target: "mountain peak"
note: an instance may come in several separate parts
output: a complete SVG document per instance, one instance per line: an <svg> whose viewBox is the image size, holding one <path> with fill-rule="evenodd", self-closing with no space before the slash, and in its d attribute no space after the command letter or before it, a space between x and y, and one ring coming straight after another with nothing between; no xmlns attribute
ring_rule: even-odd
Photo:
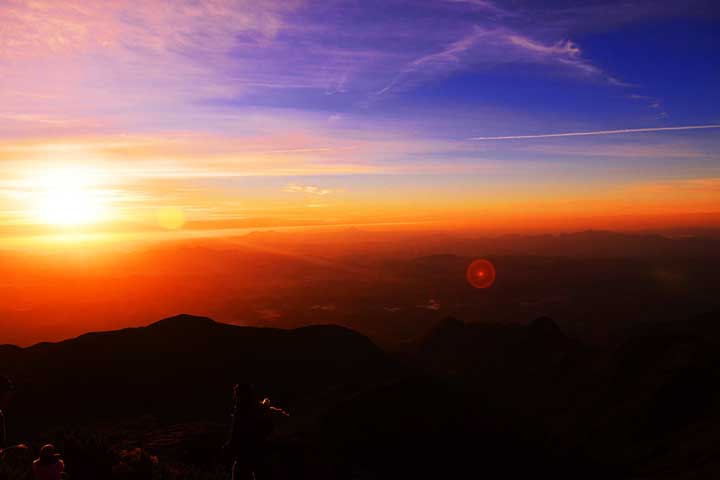
<svg viewBox="0 0 720 480"><path fill-rule="evenodd" d="M187 314L180 314L166 318L148 325L148 328L181 328L183 329L205 327L215 325L218 323L208 317L198 316Z"/></svg>
<svg viewBox="0 0 720 480"><path fill-rule="evenodd" d="M529 326L531 330L535 333L539 334L552 335L557 335L561 336L564 335L554 320L547 316L543 316L533 320Z"/></svg>
<svg viewBox="0 0 720 480"><path fill-rule="evenodd" d="M451 341L461 335L467 325L453 316L447 316L437 323L422 337L422 345L433 345L439 342L444 342Z"/></svg>

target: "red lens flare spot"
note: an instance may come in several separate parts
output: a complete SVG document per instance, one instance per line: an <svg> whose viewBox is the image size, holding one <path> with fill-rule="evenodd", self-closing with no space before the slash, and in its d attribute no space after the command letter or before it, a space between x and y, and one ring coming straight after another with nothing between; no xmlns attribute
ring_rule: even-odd
<svg viewBox="0 0 720 480"><path fill-rule="evenodd" d="M483 259L474 260L469 266L466 273L467 279L471 286L481 289L488 288L494 284L496 277L496 271L494 265L489 260Z"/></svg>

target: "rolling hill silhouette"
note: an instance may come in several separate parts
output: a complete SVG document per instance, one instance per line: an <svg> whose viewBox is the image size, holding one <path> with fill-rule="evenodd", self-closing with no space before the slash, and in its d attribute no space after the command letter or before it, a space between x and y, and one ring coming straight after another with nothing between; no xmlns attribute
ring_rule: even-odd
<svg viewBox="0 0 720 480"><path fill-rule="evenodd" d="M384 354L365 337L343 327L331 326L311 326L290 330L233 326L202 317L179 315L144 327L86 334L76 338L56 343L42 343L23 349L7 347L2 350L4 369L18 384L14 415L22 431L32 431L61 423L69 417L80 423L150 414L171 421L201 418L226 420L230 402L230 388L235 382L254 383L259 390L291 404L306 395L313 395L326 389L366 382L383 376L387 363Z"/></svg>
<svg viewBox="0 0 720 480"><path fill-rule="evenodd" d="M470 471L496 478L519 478L547 471L555 478L709 478L718 468L720 420L720 355L718 347L720 315L716 312L681 321L634 328L618 346L605 349L588 348L567 337L550 318L539 318L526 325L465 323L451 317L440 322L414 345L414 358L428 375L403 379L350 398L331 412L326 422L348 458L369 463L371 471L387 471L386 479L410 473L415 479L465 475Z"/></svg>

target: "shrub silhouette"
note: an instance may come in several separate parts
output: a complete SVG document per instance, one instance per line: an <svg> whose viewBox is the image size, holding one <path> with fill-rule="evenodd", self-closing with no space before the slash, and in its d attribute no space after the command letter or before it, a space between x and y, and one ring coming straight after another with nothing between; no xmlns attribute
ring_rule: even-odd
<svg viewBox="0 0 720 480"><path fill-rule="evenodd" d="M140 448L136 448L129 450L124 450L119 453L119 462L112 467L113 479L124 480L160 480L170 477L163 474L157 457Z"/></svg>
<svg viewBox="0 0 720 480"><path fill-rule="evenodd" d="M19 445L7 448L0 453L0 480L32 480L32 471L31 467L33 457L31 449L25 445Z"/></svg>
<svg viewBox="0 0 720 480"><path fill-rule="evenodd" d="M65 462L67 475L74 480L99 480L111 478L112 467L116 462L116 456L110 447L106 438L93 431L80 429L62 429L49 434L43 439L44 443L53 443Z"/></svg>

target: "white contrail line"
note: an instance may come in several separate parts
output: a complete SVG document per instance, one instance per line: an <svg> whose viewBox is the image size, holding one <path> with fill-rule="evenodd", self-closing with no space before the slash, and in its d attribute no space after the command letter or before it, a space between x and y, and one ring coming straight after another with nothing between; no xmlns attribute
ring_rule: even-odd
<svg viewBox="0 0 720 480"><path fill-rule="evenodd" d="M491 140L506 140L525 139L548 138L562 137L585 136L605 135L664 131L687 130L706 129L711 129L720 128L720 124L712 124L710 125L682 126L668 127L641 128L629 129L609 130L559 133L549 134L524 135L508 136L482 137L474 137L467 139L476 141Z"/></svg>

